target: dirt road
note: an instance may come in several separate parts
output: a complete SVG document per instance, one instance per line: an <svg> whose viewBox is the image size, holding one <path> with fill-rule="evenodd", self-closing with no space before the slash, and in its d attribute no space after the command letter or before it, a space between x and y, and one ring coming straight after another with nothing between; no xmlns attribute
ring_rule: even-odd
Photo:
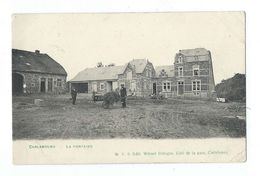
<svg viewBox="0 0 260 176"><path fill-rule="evenodd" d="M13 139L66 139L70 138L81 139L123 138L151 138L155 139L168 138L187 138L232 137L245 137L245 114L246 108L244 103L223 103L195 100L179 100L181 99L169 100L135 99L127 101L127 108L122 109L118 103L109 109L103 109L100 102L95 103L80 95L75 105L71 105L70 95L42 96L19 96L13 98ZM33 103L35 98L40 98L44 100L43 106L37 106Z"/></svg>

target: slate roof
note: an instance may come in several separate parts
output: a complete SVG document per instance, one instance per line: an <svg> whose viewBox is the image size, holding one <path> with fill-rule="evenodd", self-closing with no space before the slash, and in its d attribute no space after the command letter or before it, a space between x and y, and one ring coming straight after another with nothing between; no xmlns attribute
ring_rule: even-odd
<svg viewBox="0 0 260 176"><path fill-rule="evenodd" d="M136 74L137 73L143 73L144 70L148 62L146 59L134 59L128 63L132 64L131 65L135 67Z"/></svg>
<svg viewBox="0 0 260 176"><path fill-rule="evenodd" d="M175 76L174 71L174 66L172 65L165 65L163 66L156 66L155 69L156 73L156 77L159 77L160 74L163 69L164 69L164 70L168 76L169 77L174 77Z"/></svg>
<svg viewBox="0 0 260 176"><path fill-rule="evenodd" d="M13 71L32 72L42 73L55 74L68 76L64 68L47 54L32 52L23 50L13 49L12 50L12 69Z"/></svg>
<svg viewBox="0 0 260 176"><path fill-rule="evenodd" d="M71 82L80 82L87 81L104 80L111 80L118 79L118 74L123 74L126 68L127 64L126 65L120 66L103 67L93 68L87 68L84 70L78 73L74 78L69 81Z"/></svg>
<svg viewBox="0 0 260 176"><path fill-rule="evenodd" d="M193 49L189 49L179 50L179 53L184 55L187 56L195 56L204 55L208 55L209 53L209 51L204 48L197 48Z"/></svg>

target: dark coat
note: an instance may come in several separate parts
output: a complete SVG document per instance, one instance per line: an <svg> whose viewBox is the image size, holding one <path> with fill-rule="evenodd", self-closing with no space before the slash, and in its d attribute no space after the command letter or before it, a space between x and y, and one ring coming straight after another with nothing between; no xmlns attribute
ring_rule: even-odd
<svg viewBox="0 0 260 176"><path fill-rule="evenodd" d="M124 87L120 89L120 96L122 97L126 97L127 96L127 92L125 87Z"/></svg>
<svg viewBox="0 0 260 176"><path fill-rule="evenodd" d="M71 95L72 97L76 97L77 95L77 91L73 89L71 91Z"/></svg>

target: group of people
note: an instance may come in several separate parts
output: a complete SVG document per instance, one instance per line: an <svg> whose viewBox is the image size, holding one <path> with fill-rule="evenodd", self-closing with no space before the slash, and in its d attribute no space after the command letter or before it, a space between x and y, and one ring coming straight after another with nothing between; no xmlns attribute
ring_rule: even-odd
<svg viewBox="0 0 260 176"><path fill-rule="evenodd" d="M120 94L122 106L122 108L125 108L126 106L126 101L127 93L126 89L123 84L121 85ZM72 104L75 105L77 96L77 90L74 88L72 88L71 93L72 100Z"/></svg>

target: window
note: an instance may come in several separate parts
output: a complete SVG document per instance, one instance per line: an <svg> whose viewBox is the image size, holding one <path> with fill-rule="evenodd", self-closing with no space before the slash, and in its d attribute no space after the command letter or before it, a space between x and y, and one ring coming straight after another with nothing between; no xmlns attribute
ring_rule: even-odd
<svg viewBox="0 0 260 176"><path fill-rule="evenodd" d="M199 80L195 80L193 81L192 82L192 90L194 94L195 95L199 95L201 90L201 81Z"/></svg>
<svg viewBox="0 0 260 176"><path fill-rule="evenodd" d="M105 87L104 83L100 83L100 90L104 90L105 88Z"/></svg>
<svg viewBox="0 0 260 176"><path fill-rule="evenodd" d="M94 82L92 84L92 90L93 92L97 92L97 84L98 83Z"/></svg>
<svg viewBox="0 0 260 176"><path fill-rule="evenodd" d="M116 90L118 87L118 82L114 81L113 83L112 81L112 86L113 90Z"/></svg>
<svg viewBox="0 0 260 176"><path fill-rule="evenodd" d="M199 76L199 65L194 65L193 68L193 76Z"/></svg>
<svg viewBox="0 0 260 176"><path fill-rule="evenodd" d="M168 81L164 82L163 82L162 86L164 86L162 88L164 92L168 92L171 91L171 83Z"/></svg>
<svg viewBox="0 0 260 176"><path fill-rule="evenodd" d="M146 71L146 77L151 77L151 71L152 70L148 69Z"/></svg>
<svg viewBox="0 0 260 176"><path fill-rule="evenodd" d="M166 69L162 69L160 72L160 75L159 76L163 77L167 77L168 76L165 70Z"/></svg>
<svg viewBox="0 0 260 176"><path fill-rule="evenodd" d="M61 79L57 79L57 85L58 87L62 87L62 80Z"/></svg>
<svg viewBox="0 0 260 176"><path fill-rule="evenodd" d="M127 73L127 80L132 80L132 71L128 72Z"/></svg>
<svg viewBox="0 0 260 176"><path fill-rule="evenodd" d="M136 91L136 82L134 80L131 84L131 89L132 91Z"/></svg>
<svg viewBox="0 0 260 176"><path fill-rule="evenodd" d="M48 86L48 90L49 92L53 91L53 78L48 78L48 84L47 88Z"/></svg>
<svg viewBox="0 0 260 176"><path fill-rule="evenodd" d="M177 61L177 63L183 63L183 57L182 56L178 56Z"/></svg>
<svg viewBox="0 0 260 176"><path fill-rule="evenodd" d="M181 77L183 76L183 67L181 66L179 66L177 70L178 70L178 76Z"/></svg>

